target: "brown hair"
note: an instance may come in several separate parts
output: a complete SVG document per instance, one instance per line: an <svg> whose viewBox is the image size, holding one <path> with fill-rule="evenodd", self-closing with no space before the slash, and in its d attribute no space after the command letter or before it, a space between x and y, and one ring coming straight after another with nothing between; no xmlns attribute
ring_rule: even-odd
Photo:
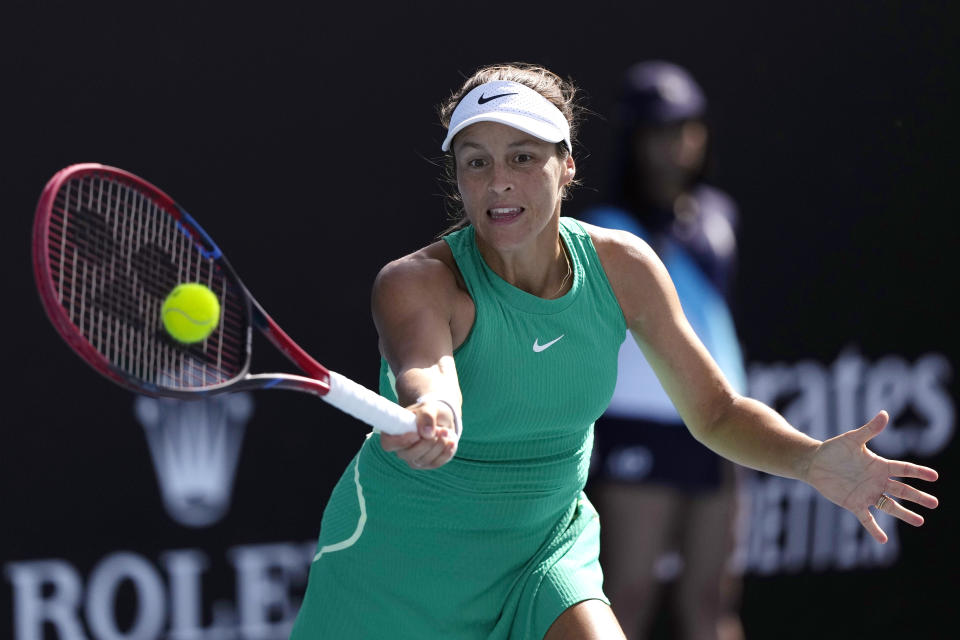
<svg viewBox="0 0 960 640"><path fill-rule="evenodd" d="M438 107L439 119L444 128L449 128L450 120L454 110L464 96L476 87L489 82L500 80L518 82L536 91L558 108L569 123L571 144L575 144L577 131L584 109L576 101L577 88L571 80L565 80L544 67L528 63L516 62L484 66L466 79L463 85ZM443 159L443 176L448 212L454 223L439 235L442 236L469 225L457 187L456 165L452 146ZM564 158L571 153L564 142L557 142L557 157Z"/></svg>

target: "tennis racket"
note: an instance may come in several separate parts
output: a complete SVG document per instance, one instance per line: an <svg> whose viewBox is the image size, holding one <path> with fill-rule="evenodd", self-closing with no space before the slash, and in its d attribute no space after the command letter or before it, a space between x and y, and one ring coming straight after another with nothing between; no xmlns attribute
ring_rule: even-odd
<svg viewBox="0 0 960 640"><path fill-rule="evenodd" d="M124 170L93 163L68 166L54 175L43 189L36 211L33 232L33 267L40 297L50 321L70 347L100 374L135 392L156 397L195 398L207 394L256 389L286 389L316 394L332 405L382 431L397 434L416 430L414 414L351 380L324 367L297 345L268 315L248 291L213 240L184 209L156 186ZM164 300L177 284L199 282L214 292L220 303L220 320L214 331L201 342L185 345L173 339L162 326L161 309ZM254 326L307 376L282 373L250 374Z"/></svg>

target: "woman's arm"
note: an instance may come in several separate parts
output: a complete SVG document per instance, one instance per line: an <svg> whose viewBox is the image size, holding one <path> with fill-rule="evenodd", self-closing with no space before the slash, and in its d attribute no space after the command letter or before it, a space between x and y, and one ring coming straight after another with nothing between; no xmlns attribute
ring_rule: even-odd
<svg viewBox="0 0 960 640"><path fill-rule="evenodd" d="M417 415L417 432L394 436L381 433L380 440L384 450L395 452L413 468L426 469L442 466L454 456L459 438L459 418L462 402L452 353L453 349L451 323L458 292L454 275L445 263L422 251L392 262L384 267L376 278L372 293L372 313L380 338L380 349L395 376L398 401Z"/></svg>
<svg viewBox="0 0 960 640"><path fill-rule="evenodd" d="M821 443L790 426L774 409L734 391L685 318L676 291L663 264L647 244L629 233L589 227L612 287L617 296L631 332L692 435L707 446L732 461L765 472L806 481L831 500L853 512L873 536L882 542L887 539L868 510L883 494L908 499L930 508L937 506L936 498L889 478L895 476L935 480L938 474L930 468L882 459L868 450L864 444L882 430L889 419L884 411L862 427ZM883 510L911 524L920 525L924 519L889 499Z"/></svg>

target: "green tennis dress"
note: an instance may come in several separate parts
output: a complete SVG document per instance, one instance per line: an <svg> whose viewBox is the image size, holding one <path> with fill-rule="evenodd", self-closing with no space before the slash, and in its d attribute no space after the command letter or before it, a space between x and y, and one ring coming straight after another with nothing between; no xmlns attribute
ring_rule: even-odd
<svg viewBox="0 0 960 640"><path fill-rule="evenodd" d="M303 603L291 636L295 640L338 639L540 639L563 610L588 598L606 601L598 559L599 525L597 514L583 493L592 450L593 423L605 409L615 388L618 354L627 326L590 238L577 221L561 217L561 235L570 256L574 277L570 292L551 301L528 294L504 281L486 265L477 247L472 226L445 237L477 309L471 333L454 355L463 397L463 432L455 458L437 470L414 470L380 446L378 433L370 435L337 484L324 511L317 550ZM381 369L381 394L396 401L393 378L385 362Z"/></svg>

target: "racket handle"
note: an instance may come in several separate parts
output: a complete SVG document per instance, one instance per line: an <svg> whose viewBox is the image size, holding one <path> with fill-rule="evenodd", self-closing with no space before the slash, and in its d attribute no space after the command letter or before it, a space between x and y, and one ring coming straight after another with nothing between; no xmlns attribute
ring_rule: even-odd
<svg viewBox="0 0 960 640"><path fill-rule="evenodd" d="M329 371L329 392L322 396L328 403L383 432L394 435L416 431L415 415L406 409L336 372Z"/></svg>

